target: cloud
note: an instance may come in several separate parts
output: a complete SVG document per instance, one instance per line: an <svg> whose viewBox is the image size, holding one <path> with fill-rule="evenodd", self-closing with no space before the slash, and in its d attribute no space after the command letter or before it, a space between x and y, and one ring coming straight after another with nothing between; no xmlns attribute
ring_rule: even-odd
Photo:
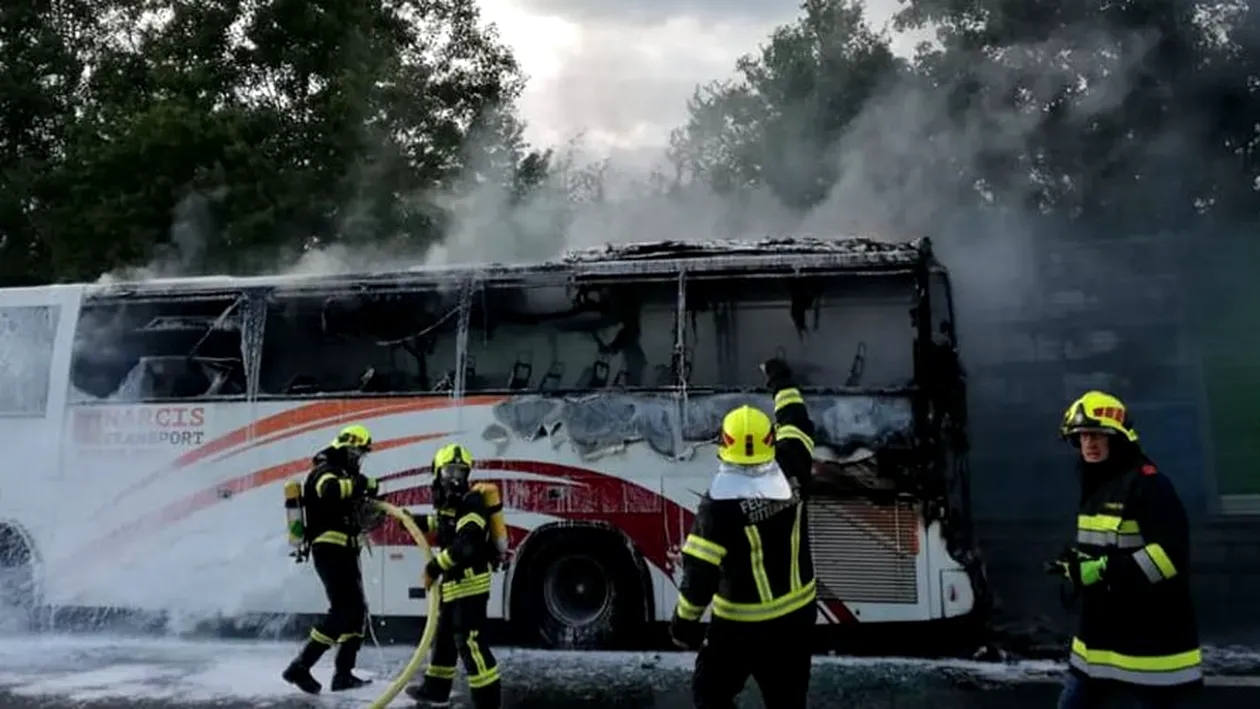
<svg viewBox="0 0 1260 709"><path fill-rule="evenodd" d="M634 3L621 0L514 0L519 8L533 14L559 16L583 22L587 21L640 24L652 24L678 17L690 17L708 20L718 19L722 21L743 20L755 21L778 17L795 12L801 3L797 0L640 0Z"/></svg>
<svg viewBox="0 0 1260 709"><path fill-rule="evenodd" d="M685 0L681 2L614 3L610 0L490 0L481 6L485 18L498 26L501 38L512 47L529 80L518 107L529 125L527 135L533 143L556 146L582 133L587 149L609 155L649 152L659 154L671 131L687 119L686 102L698 85L734 77L734 64L741 55L756 52L777 26L793 22L800 13L799 2L788 0L722 2L718 0ZM899 6L898 0L871 0L867 11L873 26L882 28ZM898 38L896 50L907 54L922 37Z"/></svg>

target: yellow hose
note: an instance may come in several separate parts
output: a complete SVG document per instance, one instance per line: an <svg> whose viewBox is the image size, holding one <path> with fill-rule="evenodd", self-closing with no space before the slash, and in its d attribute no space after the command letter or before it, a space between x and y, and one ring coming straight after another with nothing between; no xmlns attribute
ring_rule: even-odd
<svg viewBox="0 0 1260 709"><path fill-rule="evenodd" d="M403 670L386 689L384 693L369 705L369 709L384 709L403 689L419 669L434 639L437 630L440 600L436 585L426 593L428 600L428 608L425 628L421 638L410 660ZM375 501L377 507L400 522L411 536L416 546L422 550L426 563L432 559L432 552L423 534L410 516L399 508L383 501Z"/></svg>

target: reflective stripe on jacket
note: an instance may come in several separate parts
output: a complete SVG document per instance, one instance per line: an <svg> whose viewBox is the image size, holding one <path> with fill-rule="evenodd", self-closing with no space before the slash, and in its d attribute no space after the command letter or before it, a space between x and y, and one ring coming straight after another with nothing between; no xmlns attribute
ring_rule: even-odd
<svg viewBox="0 0 1260 709"><path fill-rule="evenodd" d="M1103 482L1081 505L1077 521L1077 548L1083 553L1108 560L1102 583L1082 589L1079 628L1071 644L1070 667L1085 676L1147 686L1173 686L1200 682L1202 677L1200 648L1187 571L1189 564L1189 530L1185 512L1170 480L1143 461L1126 472Z"/></svg>

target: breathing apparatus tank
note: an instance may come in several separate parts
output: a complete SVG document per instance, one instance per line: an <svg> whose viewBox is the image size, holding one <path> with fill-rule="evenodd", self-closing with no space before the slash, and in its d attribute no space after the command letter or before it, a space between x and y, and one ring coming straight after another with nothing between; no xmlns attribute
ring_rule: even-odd
<svg viewBox="0 0 1260 709"><path fill-rule="evenodd" d="M493 541L500 559L505 558L508 548L508 537L500 493L498 487L492 483L479 482L472 485L471 489L480 494L486 507L490 511L489 520L489 536Z"/></svg>
<svg viewBox="0 0 1260 709"><path fill-rule="evenodd" d="M309 551L309 546L306 539L305 520L301 483L295 480L285 482L284 489L284 502L288 541L293 550L289 554L299 563L305 560Z"/></svg>

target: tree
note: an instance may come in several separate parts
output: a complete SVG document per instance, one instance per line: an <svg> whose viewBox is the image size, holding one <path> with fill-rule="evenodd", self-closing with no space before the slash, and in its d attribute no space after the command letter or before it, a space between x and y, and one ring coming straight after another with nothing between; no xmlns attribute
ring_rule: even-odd
<svg viewBox="0 0 1260 709"><path fill-rule="evenodd" d="M12 3L0 8L0 195L0 283L30 284L51 277L50 250L40 237L38 211L53 197L47 190L45 177L58 163L75 120L76 98L81 89L85 65L85 46L94 35L89 5L78 1L34 0L26 3Z"/></svg>
<svg viewBox="0 0 1260 709"><path fill-rule="evenodd" d="M862 5L854 0L805 0L802 16L795 24L778 28L757 56L743 56L736 65L742 80L699 87L689 103L690 116L686 125L672 134L670 157L684 179L701 181L723 194L766 186L787 205L802 211L819 203L838 178L838 165L829 151L874 94L906 72L906 66L891 53L887 37L872 31L863 18Z"/></svg>
<svg viewBox="0 0 1260 709"><path fill-rule="evenodd" d="M878 213L874 224L913 233L968 210L994 208L1025 215L1038 214L1088 221L1102 228L1161 229L1200 222L1207 216L1249 220L1258 206L1256 147L1260 114L1259 20L1236 5L1163 0L1114 2L1091 0L908 0L898 19L899 29L936 27L938 43L922 47L909 67L892 57L886 39L865 27L861 5L847 0L808 0L796 24L776 30L758 57L740 60L741 81L701 87L690 103L690 121L673 135L673 158L684 178L699 179L720 192L748 192L765 186L797 213L811 213L818 227L848 227L847 213Z"/></svg>
<svg viewBox="0 0 1260 709"><path fill-rule="evenodd" d="M31 78L31 91L46 97L44 115L64 117L38 176L18 170L6 191L24 216L21 229L0 223L7 250L26 242L44 261L44 278L93 279L104 268L143 263L172 250L182 270L257 270L313 245L391 243L420 252L443 233L447 218L434 196L453 188L477 153L468 142L492 114L508 115L522 84L514 59L491 31L483 29L473 0L337 2L330 0L109 0L92 6L90 29L57 25L41 15L23 20L48 37L47 47L77 47L76 37L106 37L73 57L79 68L65 68L65 75L86 77L58 103ZM495 119L504 130L497 159L521 166L526 174L546 169L546 155L531 152L507 121ZM36 60L19 45L4 46L32 66Z"/></svg>
<svg viewBox="0 0 1260 709"><path fill-rule="evenodd" d="M1205 211L1244 213L1254 210L1254 195L1246 175L1249 150L1240 151L1259 113L1237 110L1250 99L1253 70L1234 53L1251 54L1252 48L1213 41L1213 29L1202 21L1205 4L1168 0L1141 2L966 0L910 0L898 19L902 27L936 25L940 47L920 55L917 70L950 94L951 122L988 122L987 133L1001 134L1004 126L1016 125L1019 138L982 163L979 178L1014 205L1097 222L1163 228L1195 221Z"/></svg>

